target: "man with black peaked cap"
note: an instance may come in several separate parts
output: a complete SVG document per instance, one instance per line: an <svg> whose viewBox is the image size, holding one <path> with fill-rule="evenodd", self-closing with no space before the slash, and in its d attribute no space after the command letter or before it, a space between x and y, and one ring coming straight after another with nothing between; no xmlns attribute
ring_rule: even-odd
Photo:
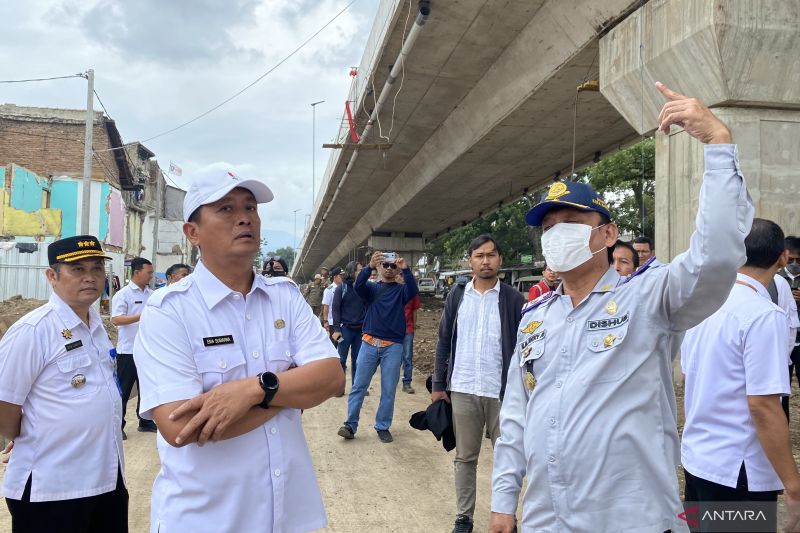
<svg viewBox="0 0 800 533"><path fill-rule="evenodd" d="M92 306L102 293L105 277L105 255L97 238L88 234L54 241L48 248L49 268L44 272L54 292L47 303L20 318L0 340L0 434L15 442L3 482L3 493L12 518L12 532L17 533L124 533L128 531L128 493L124 482L120 392L116 374L115 354L99 314Z"/></svg>
<svg viewBox="0 0 800 533"><path fill-rule="evenodd" d="M623 531L645 533L686 530L676 474L679 447L671 363L682 334L720 309L736 279L736 269L745 262L744 241L752 222L753 208L727 127L705 105L656 84L667 100L659 118L659 128L666 133L674 123L705 145L705 172L699 200L696 227L688 250L666 265L642 268L626 281L609 265L607 249L617 241L618 232L604 201L588 184L557 182L526 217L527 224L543 227L542 247L546 262L563 278L559 288L528 304L521 320L515 353L511 362L500 417L500 438L496 441L493 474L491 533L510 533L517 526L515 517L524 475L530 480L522 500L521 531Z"/></svg>

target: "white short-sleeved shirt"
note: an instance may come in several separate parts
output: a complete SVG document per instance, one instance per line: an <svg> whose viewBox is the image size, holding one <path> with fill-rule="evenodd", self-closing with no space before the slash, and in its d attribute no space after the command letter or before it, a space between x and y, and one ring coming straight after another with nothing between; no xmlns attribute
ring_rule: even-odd
<svg viewBox="0 0 800 533"><path fill-rule="evenodd" d="M110 353L112 347L99 315L94 309L90 309L89 328L56 294L52 294L48 303L20 318L5 334L0 342L0 400L22 406L21 433L14 441L14 449L3 479L3 494L6 498L21 499L28 477L32 475L30 500L34 502L64 500L93 496L116 489L118 469L124 465L121 428L121 401Z"/></svg>
<svg viewBox="0 0 800 533"><path fill-rule="evenodd" d="M697 477L730 487L736 487L740 467L744 461L750 491L781 490L783 486L766 456L757 435L748 406L747 395L789 395L788 367L786 363L786 337L789 323L786 313L772 302L766 288L754 279L740 273L736 279L751 286L735 284L722 308L698 326L687 332L681 347L681 366L686 377L685 390L685 408L686 418L681 447L682 462L685 469Z"/></svg>
<svg viewBox="0 0 800 533"><path fill-rule="evenodd" d="M331 283L323 292L322 305L327 305L328 309L327 320L329 325L333 325L333 321L332 304L336 288L339 286L335 283Z"/></svg>
<svg viewBox="0 0 800 533"><path fill-rule="evenodd" d="M191 275L151 296L145 309L133 352L142 393L141 416L150 419L154 407L196 396L224 382L255 376L264 371L280 372L326 358L339 356L297 288L285 278L266 278L257 275L247 298L224 285L200 263ZM152 488L151 532L254 531L293 533L320 529L327 525L323 505L301 424L301 412L296 409L285 409L259 428L238 437L204 445L190 444L181 448L172 447L158 434L157 441L162 467Z"/></svg>
<svg viewBox="0 0 800 533"><path fill-rule="evenodd" d="M112 297L112 307L111 316L114 317L125 315L134 315L141 314L148 299L152 295L153 291L147 286L141 288L132 281L128 281L130 282ZM122 354L133 354L134 341L139 328L139 321L132 324L117 326L118 332L117 353Z"/></svg>
<svg viewBox="0 0 800 533"><path fill-rule="evenodd" d="M778 306L785 311L789 320L789 344L788 357L790 357L796 343L797 331L800 327L800 319L798 318L797 305L791 291L791 287L786 279L776 273L774 280L778 295Z"/></svg>
<svg viewBox="0 0 800 533"><path fill-rule="evenodd" d="M462 301L458 309L457 323L458 335L450 385L450 390L457 392L491 398L499 398L502 378L502 344L499 306L500 280L495 286L482 294L473 288L473 280L466 284Z"/></svg>

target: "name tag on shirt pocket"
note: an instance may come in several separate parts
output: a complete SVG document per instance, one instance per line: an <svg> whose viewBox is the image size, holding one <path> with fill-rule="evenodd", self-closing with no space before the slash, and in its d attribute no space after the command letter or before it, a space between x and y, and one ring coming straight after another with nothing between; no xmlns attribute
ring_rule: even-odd
<svg viewBox="0 0 800 533"><path fill-rule="evenodd" d="M205 392L222 383L227 382L246 377L246 363L244 355L238 348L219 348L196 351L193 355L198 372L201 376L203 384L203 391Z"/></svg>
<svg viewBox="0 0 800 533"><path fill-rule="evenodd" d="M92 371L92 358L87 352L83 351L76 352L72 351L56 360L56 364L60 372L59 381L59 392L69 398L73 398L83 396L95 392L99 384L96 376Z"/></svg>
<svg viewBox="0 0 800 533"><path fill-rule="evenodd" d="M620 347L627 337L628 322L623 325L615 328L591 331L587 333L586 358L580 365L583 371L582 380L585 384L619 381L625 374L626 370L625 352Z"/></svg>
<svg viewBox="0 0 800 533"><path fill-rule="evenodd" d="M529 361L541 358L545 350L545 336L543 330L542 334L536 334L539 336L531 342L527 342L523 341L520 345L520 366L523 367Z"/></svg>
<svg viewBox="0 0 800 533"><path fill-rule="evenodd" d="M287 370L292 366L293 362L288 342L284 341L277 341L268 344L267 348L268 360L268 370L275 373Z"/></svg>

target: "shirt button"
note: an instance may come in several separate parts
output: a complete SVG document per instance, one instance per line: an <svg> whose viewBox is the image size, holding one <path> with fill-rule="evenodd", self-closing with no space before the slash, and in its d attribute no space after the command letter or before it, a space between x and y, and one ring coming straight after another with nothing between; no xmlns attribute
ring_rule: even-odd
<svg viewBox="0 0 800 533"><path fill-rule="evenodd" d="M227 362L224 360L220 360L219 363L219 367L223 369L225 369L227 366Z"/></svg>
<svg viewBox="0 0 800 533"><path fill-rule="evenodd" d="M277 478L278 477L281 475L281 470L279 469L275 469L274 474Z"/></svg>
<svg viewBox="0 0 800 533"><path fill-rule="evenodd" d="M288 350L285 352L285 356L287 357L291 357L290 352Z"/></svg>
<svg viewBox="0 0 800 533"><path fill-rule="evenodd" d="M549 419L549 423L551 426L555 426L556 424L556 419L554 417L550 417Z"/></svg>
<svg viewBox="0 0 800 533"><path fill-rule="evenodd" d="M246 314L246 319L249 320L253 319L252 318L251 314L249 313Z"/></svg>
<svg viewBox="0 0 800 533"><path fill-rule="evenodd" d="M274 427L273 426L270 430L270 433L274 435L275 434L277 433L277 429Z"/></svg>
<svg viewBox="0 0 800 533"><path fill-rule="evenodd" d="M240 295L238 294L234 294L233 297L234 300L238 300L240 299Z"/></svg>
<svg viewBox="0 0 800 533"><path fill-rule="evenodd" d="M260 357L260 353L257 351L253 351L251 355L252 355L253 358L257 358Z"/></svg>
<svg viewBox="0 0 800 533"><path fill-rule="evenodd" d="M574 319L572 317L568 317L567 320L568 323L572 323Z"/></svg>
<svg viewBox="0 0 800 533"><path fill-rule="evenodd" d="M562 347L560 351L561 353L565 353L567 352L567 348L566 347Z"/></svg>
<svg viewBox="0 0 800 533"><path fill-rule="evenodd" d="M595 340L592 342L592 346L595 347L599 346L597 345L599 344L597 340Z"/></svg>
<svg viewBox="0 0 800 533"><path fill-rule="evenodd" d="M562 381L558 380L556 383L556 388L561 388L563 384Z"/></svg>
<svg viewBox="0 0 800 533"><path fill-rule="evenodd" d="M551 463L555 463L556 459L554 456L550 455L547 458L548 462Z"/></svg>

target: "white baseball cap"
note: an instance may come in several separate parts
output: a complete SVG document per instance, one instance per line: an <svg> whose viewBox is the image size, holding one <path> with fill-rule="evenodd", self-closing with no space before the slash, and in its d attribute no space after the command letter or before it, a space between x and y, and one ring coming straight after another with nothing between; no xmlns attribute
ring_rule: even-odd
<svg viewBox="0 0 800 533"><path fill-rule="evenodd" d="M274 195L266 184L258 180L252 179L241 179L229 171L223 171L211 174L193 181L186 194L183 205L183 221L188 222L189 217L200 207L214 202L220 199L233 189L239 187L249 190L254 196L257 203L267 203L273 200Z"/></svg>

